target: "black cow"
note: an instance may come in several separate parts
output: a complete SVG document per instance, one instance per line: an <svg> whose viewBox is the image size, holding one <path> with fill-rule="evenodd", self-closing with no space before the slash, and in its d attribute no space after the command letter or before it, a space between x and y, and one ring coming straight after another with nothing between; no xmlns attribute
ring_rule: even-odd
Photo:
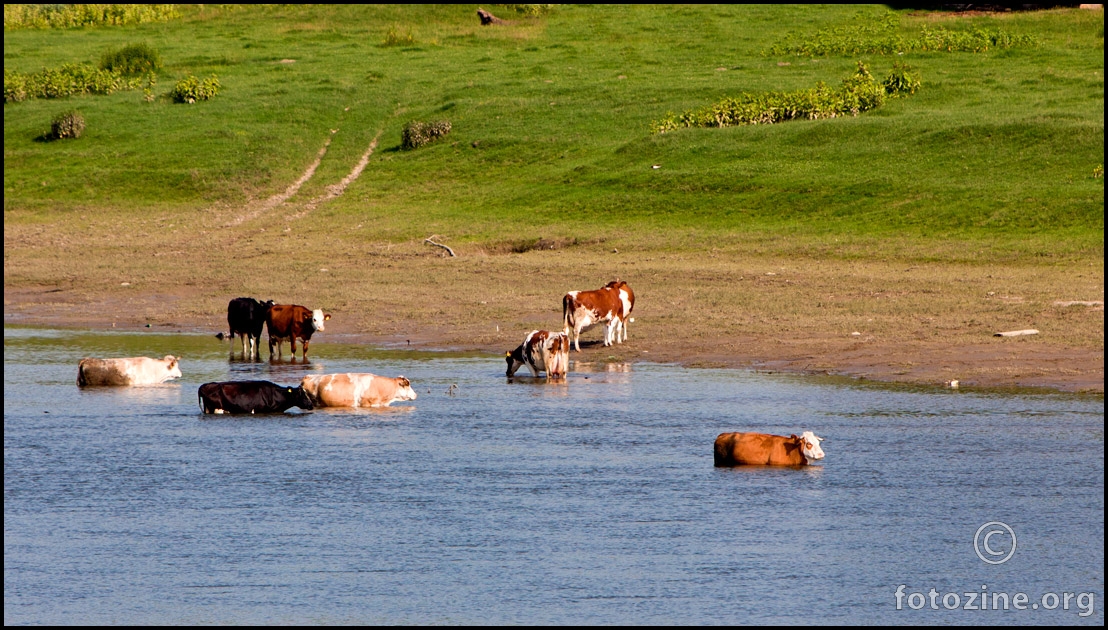
<svg viewBox="0 0 1108 630"><path fill-rule="evenodd" d="M259 346L263 327L266 321L269 308L275 304L271 299L264 303L252 298L241 297L231 300L228 305L227 317L232 345L232 355L234 351L234 336L239 335L243 348L243 358L258 359L260 351Z"/></svg>
<svg viewBox="0 0 1108 630"><path fill-rule="evenodd" d="M295 406L307 410L313 409L313 403L302 387L283 386L267 381L230 381L205 383L199 387L198 394L200 405L204 413L252 414L259 413L281 413Z"/></svg>

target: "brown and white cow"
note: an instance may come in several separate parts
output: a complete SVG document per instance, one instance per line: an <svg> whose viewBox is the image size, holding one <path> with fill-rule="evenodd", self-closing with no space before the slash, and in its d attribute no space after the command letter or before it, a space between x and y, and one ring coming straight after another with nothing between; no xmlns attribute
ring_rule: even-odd
<svg viewBox="0 0 1108 630"><path fill-rule="evenodd" d="M320 309L311 310L299 305L288 305L278 304L269 307L266 317L266 323L269 340L270 359L273 358L275 344L277 348L277 357L281 358L281 345L284 340L290 341L292 359L295 359L297 338L302 340L302 357L306 359L310 340L314 332L324 331L324 322L331 318L331 314L326 314Z"/></svg>
<svg viewBox="0 0 1108 630"><path fill-rule="evenodd" d="M625 282L617 280L610 282L600 289L592 291L572 291L563 296L563 316L564 332L568 336L572 330L575 350L580 351L579 338L581 331L601 323L605 324L604 346L610 346L614 340L622 344L623 338L617 333L625 331L625 322L629 320L630 313L633 306L633 294Z"/></svg>
<svg viewBox="0 0 1108 630"><path fill-rule="evenodd" d="M612 286L618 291L622 306L621 316L619 320L618 326L615 332L617 341L621 343L627 340L627 323L635 321L631 314L634 307L635 299L634 293L626 282L617 280L605 286ZM622 333L622 339L619 338Z"/></svg>
<svg viewBox="0 0 1108 630"><path fill-rule="evenodd" d="M368 373L336 373L338 374L312 375L302 377L301 386L317 407L384 407L395 401L415 400L417 396L408 379L402 376L391 378Z"/></svg>
<svg viewBox="0 0 1108 630"><path fill-rule="evenodd" d="M548 379L564 378L568 372L569 358L569 337L563 332L553 333L543 330L534 330L528 334L524 341L515 350L506 352L505 358L507 365L506 377L512 377L521 365L527 365L534 377L538 377L540 371L545 371Z"/></svg>
<svg viewBox="0 0 1108 630"><path fill-rule="evenodd" d="M178 358L167 354L163 359L143 357L106 359L84 358L79 363L78 370L77 385L81 387L90 386L119 386L159 384L182 376Z"/></svg>
<svg viewBox="0 0 1108 630"><path fill-rule="evenodd" d="M820 444L823 439L814 435L811 431L805 431L799 437L793 434L788 437L759 433L728 432L720 434L714 442L714 466L761 465L790 466L804 466L825 456Z"/></svg>

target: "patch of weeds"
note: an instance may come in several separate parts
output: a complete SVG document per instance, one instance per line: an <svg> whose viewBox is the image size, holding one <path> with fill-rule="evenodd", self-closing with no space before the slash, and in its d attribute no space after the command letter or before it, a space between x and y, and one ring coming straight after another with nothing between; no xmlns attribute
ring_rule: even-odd
<svg viewBox="0 0 1108 630"><path fill-rule="evenodd" d="M670 114L663 120L651 123L652 133L658 134L684 127L723 127L739 125L771 124L797 119L822 119L850 115L854 116L882 106L887 96L900 96L914 93L920 86L919 78L909 66L900 64L894 66L893 72L881 84L875 80L864 63L859 61L856 73L844 80L839 88L831 88L820 82L815 88L793 92L771 92L759 94L743 94L736 98L728 98L698 110L691 110L680 115Z"/></svg>

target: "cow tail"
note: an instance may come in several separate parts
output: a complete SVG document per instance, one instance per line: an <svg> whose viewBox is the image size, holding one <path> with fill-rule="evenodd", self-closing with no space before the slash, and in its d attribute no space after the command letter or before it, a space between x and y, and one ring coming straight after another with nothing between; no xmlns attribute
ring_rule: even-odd
<svg viewBox="0 0 1108 630"><path fill-rule="evenodd" d="M83 359L79 362L78 371L77 382L77 386L82 387L87 386L87 381L85 377L84 370L84 366L87 359Z"/></svg>

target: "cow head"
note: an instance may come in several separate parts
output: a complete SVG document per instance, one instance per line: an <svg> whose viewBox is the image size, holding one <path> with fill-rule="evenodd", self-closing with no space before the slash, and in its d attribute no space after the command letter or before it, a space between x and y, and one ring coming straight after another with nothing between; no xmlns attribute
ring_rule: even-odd
<svg viewBox="0 0 1108 630"><path fill-rule="evenodd" d="M320 309L316 309L312 311L312 325L316 331L324 331L324 322L331 318L331 314L326 314Z"/></svg>
<svg viewBox="0 0 1108 630"><path fill-rule="evenodd" d="M167 373L164 380L168 380L182 377L182 373L179 366L179 359L171 355L166 355L163 359L167 369Z"/></svg>
<svg viewBox="0 0 1108 630"><path fill-rule="evenodd" d="M805 458L811 461L822 459L825 455L819 443L824 440L810 431L804 431L799 438L794 434L789 437L798 440L801 451Z"/></svg>
<svg viewBox="0 0 1108 630"><path fill-rule="evenodd" d="M513 351L506 351L505 358L507 364L506 377L512 377L519 367L524 364L523 351L524 346L522 344Z"/></svg>
<svg viewBox="0 0 1108 630"><path fill-rule="evenodd" d="M413 400L417 399L417 394L412 388L409 379L400 375L397 379L397 384L398 388L394 400L400 401Z"/></svg>
<svg viewBox="0 0 1108 630"><path fill-rule="evenodd" d="M307 410L312 410L314 407L314 403L303 386L294 388L292 387L286 387L286 392L290 397L289 401L299 408Z"/></svg>

